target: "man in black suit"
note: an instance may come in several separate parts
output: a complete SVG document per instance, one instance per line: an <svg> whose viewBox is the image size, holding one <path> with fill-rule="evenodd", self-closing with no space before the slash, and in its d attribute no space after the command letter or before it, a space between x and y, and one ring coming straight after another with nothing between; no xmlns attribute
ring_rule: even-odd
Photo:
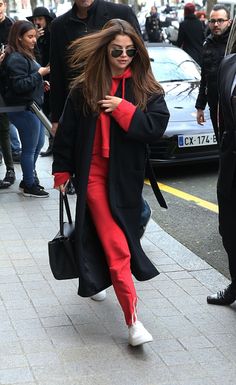
<svg viewBox="0 0 236 385"><path fill-rule="evenodd" d="M219 70L218 77L219 105L219 122L220 144L220 166L218 180L217 191L219 210L219 229L222 239L224 247L228 255L229 267L231 282L229 286L223 290L207 297L208 304L225 305L231 305L236 299L236 86L236 54L232 54L225 57L221 63Z"/></svg>
<svg viewBox="0 0 236 385"><path fill-rule="evenodd" d="M102 29L106 22L114 18L119 18L127 21L141 34L138 20L130 7L123 4L116 4L102 0L75 0L74 4L71 10L55 19L51 25L51 45L50 62L51 106L52 128L52 133L56 133L59 119L61 115L68 92L68 88L70 79L67 62L68 58L68 52L67 48L72 41L89 33Z"/></svg>

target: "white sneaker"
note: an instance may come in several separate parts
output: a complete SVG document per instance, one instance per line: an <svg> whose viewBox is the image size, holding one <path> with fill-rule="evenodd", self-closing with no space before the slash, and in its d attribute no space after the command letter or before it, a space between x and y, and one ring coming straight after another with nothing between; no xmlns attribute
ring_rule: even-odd
<svg viewBox="0 0 236 385"><path fill-rule="evenodd" d="M104 290L90 297L92 300L97 301L101 301L105 300L106 296L106 290Z"/></svg>
<svg viewBox="0 0 236 385"><path fill-rule="evenodd" d="M128 341L130 345L135 346L141 345L145 343L153 341L153 337L152 336L145 328L141 322L137 320L133 325L129 327L129 336Z"/></svg>

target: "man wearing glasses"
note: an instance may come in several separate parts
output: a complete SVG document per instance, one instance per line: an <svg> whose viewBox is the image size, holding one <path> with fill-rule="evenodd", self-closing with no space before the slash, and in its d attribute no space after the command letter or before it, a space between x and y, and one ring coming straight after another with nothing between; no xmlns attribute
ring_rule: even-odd
<svg viewBox="0 0 236 385"><path fill-rule="evenodd" d="M235 240L236 236L236 39L235 35L236 29L236 18L233 24L227 47L227 56L223 59L219 68L218 77L219 105L219 123L220 145L220 163L217 187L217 194L219 210L219 230L222 237L223 245L227 253L231 282L225 289L221 290L214 294L208 296L206 301L210 304L221 305L231 305L236 299L236 244Z"/></svg>
<svg viewBox="0 0 236 385"><path fill-rule="evenodd" d="M205 120L204 112L207 102L210 110L210 115L217 141L219 141L217 123L217 108L218 102L217 79L218 68L224 56L230 29L231 22L228 9L222 5L219 4L214 6L210 14L209 22L210 34L207 38L203 46L203 52L202 63L201 78L199 92L195 107L197 110L197 120L198 124L203 125Z"/></svg>

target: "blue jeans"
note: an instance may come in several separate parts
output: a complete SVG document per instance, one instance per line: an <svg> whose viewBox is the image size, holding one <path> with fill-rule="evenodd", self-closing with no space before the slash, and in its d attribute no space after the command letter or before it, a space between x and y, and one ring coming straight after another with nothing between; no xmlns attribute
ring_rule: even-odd
<svg viewBox="0 0 236 385"><path fill-rule="evenodd" d="M23 180L27 186L31 187L35 183L34 173L36 162L39 154L44 144L45 134L44 127L38 118L33 112L29 111L25 111L21 112L13 112L9 113L9 120L16 126L19 133L20 138L22 146L21 162L21 166L23 174Z"/></svg>
<svg viewBox="0 0 236 385"><path fill-rule="evenodd" d="M10 124L10 134L11 148L13 153L17 153L21 151L21 144L19 140L17 130L15 126L11 123Z"/></svg>

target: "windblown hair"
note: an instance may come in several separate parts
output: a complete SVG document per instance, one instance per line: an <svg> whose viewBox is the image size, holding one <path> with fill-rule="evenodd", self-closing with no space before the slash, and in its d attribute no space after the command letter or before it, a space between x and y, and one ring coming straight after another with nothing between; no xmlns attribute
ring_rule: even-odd
<svg viewBox="0 0 236 385"><path fill-rule="evenodd" d="M129 23L120 19L112 19L106 23L102 30L78 39L73 42L70 47L72 53L69 62L70 68L76 75L71 81L70 88L81 88L85 99L85 103L90 107L93 112L99 112L99 107L97 102L105 97L110 91L112 80L112 76L108 59L108 45L114 40L117 35L126 35L130 37L137 51L130 65L133 82L133 89L135 104L143 110L146 106L148 99L154 93L163 93L163 89L155 79L151 69L149 55L141 38Z"/></svg>
<svg viewBox="0 0 236 385"><path fill-rule="evenodd" d="M26 33L31 30L35 30L35 27L31 22L23 20L18 20L20 21L17 21L11 26L8 38L8 43L5 51L7 55L13 52L18 52L31 59L35 58L34 52L31 50L24 48L21 39L25 33Z"/></svg>

